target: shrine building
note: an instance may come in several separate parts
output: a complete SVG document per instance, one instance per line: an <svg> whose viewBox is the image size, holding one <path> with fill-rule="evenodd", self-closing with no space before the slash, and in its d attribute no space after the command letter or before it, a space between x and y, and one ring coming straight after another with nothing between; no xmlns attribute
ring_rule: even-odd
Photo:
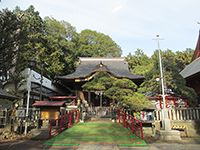
<svg viewBox="0 0 200 150"><path fill-rule="evenodd" d="M104 99L102 99L102 91L83 91L82 86L84 84L89 81L93 79L97 72L106 72L112 76L119 79L124 78L126 78L132 80L136 85L140 85L143 81L144 77L139 75L135 75L130 72L128 66L128 62L124 59L126 58L98 58L84 57L80 57L79 60L78 65L74 73L67 75L61 76L57 76L56 79L57 81L75 91L75 95L81 100L85 100L90 103L94 106L101 106L104 104L109 104L109 102L104 102L103 103ZM95 100L98 99L100 100Z"/></svg>

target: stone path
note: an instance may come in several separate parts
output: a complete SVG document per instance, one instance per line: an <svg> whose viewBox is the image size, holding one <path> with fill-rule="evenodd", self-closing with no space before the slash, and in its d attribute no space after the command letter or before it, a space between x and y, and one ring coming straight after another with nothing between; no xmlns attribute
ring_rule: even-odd
<svg viewBox="0 0 200 150"><path fill-rule="evenodd" d="M78 147L44 147L43 142L45 141L26 140L28 141L18 141L11 143L0 143L0 150L199 150L200 148L200 144L194 144L196 143L191 144L187 143L188 144L178 143L152 143L145 147L134 147L128 148L118 147L115 145L98 145L100 144L94 145L89 144L87 145L81 145Z"/></svg>
<svg viewBox="0 0 200 150"><path fill-rule="evenodd" d="M81 144L77 150L119 150L119 148L115 145L105 145L97 144L93 145L89 144L88 145L84 144L82 146Z"/></svg>

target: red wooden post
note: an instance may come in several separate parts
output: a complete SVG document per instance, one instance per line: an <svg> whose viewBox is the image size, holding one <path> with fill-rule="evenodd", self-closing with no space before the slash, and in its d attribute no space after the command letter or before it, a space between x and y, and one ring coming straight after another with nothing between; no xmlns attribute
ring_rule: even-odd
<svg viewBox="0 0 200 150"><path fill-rule="evenodd" d="M52 126L52 120L48 120L50 121L49 134L49 138L51 138Z"/></svg>
<svg viewBox="0 0 200 150"><path fill-rule="evenodd" d="M79 114L80 116L79 110L75 111L77 112L76 117L76 123L80 122L79 121Z"/></svg>
<svg viewBox="0 0 200 150"><path fill-rule="evenodd" d="M69 118L68 122L69 120L68 127L69 129L72 125L72 112L70 110L69 114Z"/></svg>
<svg viewBox="0 0 200 150"><path fill-rule="evenodd" d="M142 126L142 122L140 120L139 124L140 122L140 134L142 141L144 139Z"/></svg>
<svg viewBox="0 0 200 150"><path fill-rule="evenodd" d="M125 123L125 115L123 111L122 112L122 117L123 121L122 122L124 127Z"/></svg>
<svg viewBox="0 0 200 150"><path fill-rule="evenodd" d="M134 132L134 118L135 117L131 116L131 128L133 134Z"/></svg>
<svg viewBox="0 0 200 150"><path fill-rule="evenodd" d="M76 123L77 115L77 110L75 110L75 118L74 123Z"/></svg>
<svg viewBox="0 0 200 150"><path fill-rule="evenodd" d="M160 109L162 109L162 103L160 99L159 98Z"/></svg>
<svg viewBox="0 0 200 150"><path fill-rule="evenodd" d="M169 102L169 101L166 96L165 102L166 106L164 107L168 108Z"/></svg>
<svg viewBox="0 0 200 150"><path fill-rule="evenodd" d="M63 116L59 117L60 128L60 132L62 132L62 117Z"/></svg>
<svg viewBox="0 0 200 150"><path fill-rule="evenodd" d="M176 106L176 104L174 96L173 98L173 104L175 108Z"/></svg>
<svg viewBox="0 0 200 150"><path fill-rule="evenodd" d="M126 127L126 112L124 112L124 127Z"/></svg>

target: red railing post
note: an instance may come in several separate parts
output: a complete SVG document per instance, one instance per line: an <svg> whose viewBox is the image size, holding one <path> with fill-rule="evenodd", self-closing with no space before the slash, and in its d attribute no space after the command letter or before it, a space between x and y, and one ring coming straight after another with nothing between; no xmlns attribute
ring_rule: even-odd
<svg viewBox="0 0 200 150"><path fill-rule="evenodd" d="M142 126L142 122L140 120L140 134L142 141L144 138Z"/></svg>
<svg viewBox="0 0 200 150"><path fill-rule="evenodd" d="M79 114L80 116L79 110L76 110L77 114L76 112L76 123L80 122L79 121Z"/></svg>
<svg viewBox="0 0 200 150"><path fill-rule="evenodd" d="M69 115L69 119L68 117L69 124L68 122L68 127L69 129L72 125L72 112L70 110Z"/></svg>
<svg viewBox="0 0 200 150"><path fill-rule="evenodd" d="M62 131L62 116L59 117L59 122L60 124L59 123L60 131L61 133Z"/></svg>
<svg viewBox="0 0 200 150"><path fill-rule="evenodd" d="M126 118L127 120L126 112L124 112L124 126L126 129Z"/></svg>
<svg viewBox="0 0 200 150"><path fill-rule="evenodd" d="M131 118L131 127L132 133L136 132L134 130L134 119L132 115Z"/></svg>

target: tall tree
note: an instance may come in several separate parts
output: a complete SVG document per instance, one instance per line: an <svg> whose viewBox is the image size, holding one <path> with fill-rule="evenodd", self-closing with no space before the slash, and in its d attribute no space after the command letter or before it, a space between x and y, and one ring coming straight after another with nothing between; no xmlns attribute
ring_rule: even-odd
<svg viewBox="0 0 200 150"><path fill-rule="evenodd" d="M189 48L183 51L177 51L176 54L175 59L177 60L175 60L177 68L178 68L178 71L180 71L184 69L185 67L191 63L194 52L194 50Z"/></svg>
<svg viewBox="0 0 200 150"><path fill-rule="evenodd" d="M98 33L98 32L87 29L88 30L83 30L79 35L78 47L78 51L77 56L92 57L120 57L122 52L121 48L112 40L112 38L102 33Z"/></svg>
<svg viewBox="0 0 200 150"><path fill-rule="evenodd" d="M153 65L152 61L151 60L143 51L144 50L138 49L137 49L133 55L130 52L126 58L127 61L129 65L129 68L133 74L144 75L150 71L152 69Z"/></svg>
<svg viewBox="0 0 200 150"><path fill-rule="evenodd" d="M170 50L166 50L161 53L162 57L163 70L164 74L165 88L166 92L171 91L177 95L188 98L189 101L190 99L191 104L194 104L196 102L196 98L197 98L195 93L194 90L186 86L185 80L183 78L179 73L178 65L177 67L176 64L176 60L175 53L174 53ZM161 86L159 81L155 80L160 78L160 74L158 56L158 51L155 51L152 57L152 60L154 64L154 67L149 71L145 77L145 80L143 84L141 85L140 92L148 92L150 91L156 93L161 93Z"/></svg>
<svg viewBox="0 0 200 150"><path fill-rule="evenodd" d="M42 18L40 16L38 11L35 11L34 5L33 7L32 5L30 6L26 10L22 10L18 7L15 8L14 12L18 17L20 20L22 24L21 31L22 32L20 40L21 40L21 44L19 46L20 52L19 52L17 57L16 64L17 70L23 70L26 66L27 68L28 61L34 58L36 58L38 52L40 48L41 38L43 37L44 33L44 27Z"/></svg>
<svg viewBox="0 0 200 150"><path fill-rule="evenodd" d="M18 18L17 15L7 9L0 11L0 33L1 31L0 38L0 70L2 78L6 78L4 79L7 80L7 74L10 69L13 68L14 65L16 61L16 56L19 49L20 38L21 32L21 23Z"/></svg>

